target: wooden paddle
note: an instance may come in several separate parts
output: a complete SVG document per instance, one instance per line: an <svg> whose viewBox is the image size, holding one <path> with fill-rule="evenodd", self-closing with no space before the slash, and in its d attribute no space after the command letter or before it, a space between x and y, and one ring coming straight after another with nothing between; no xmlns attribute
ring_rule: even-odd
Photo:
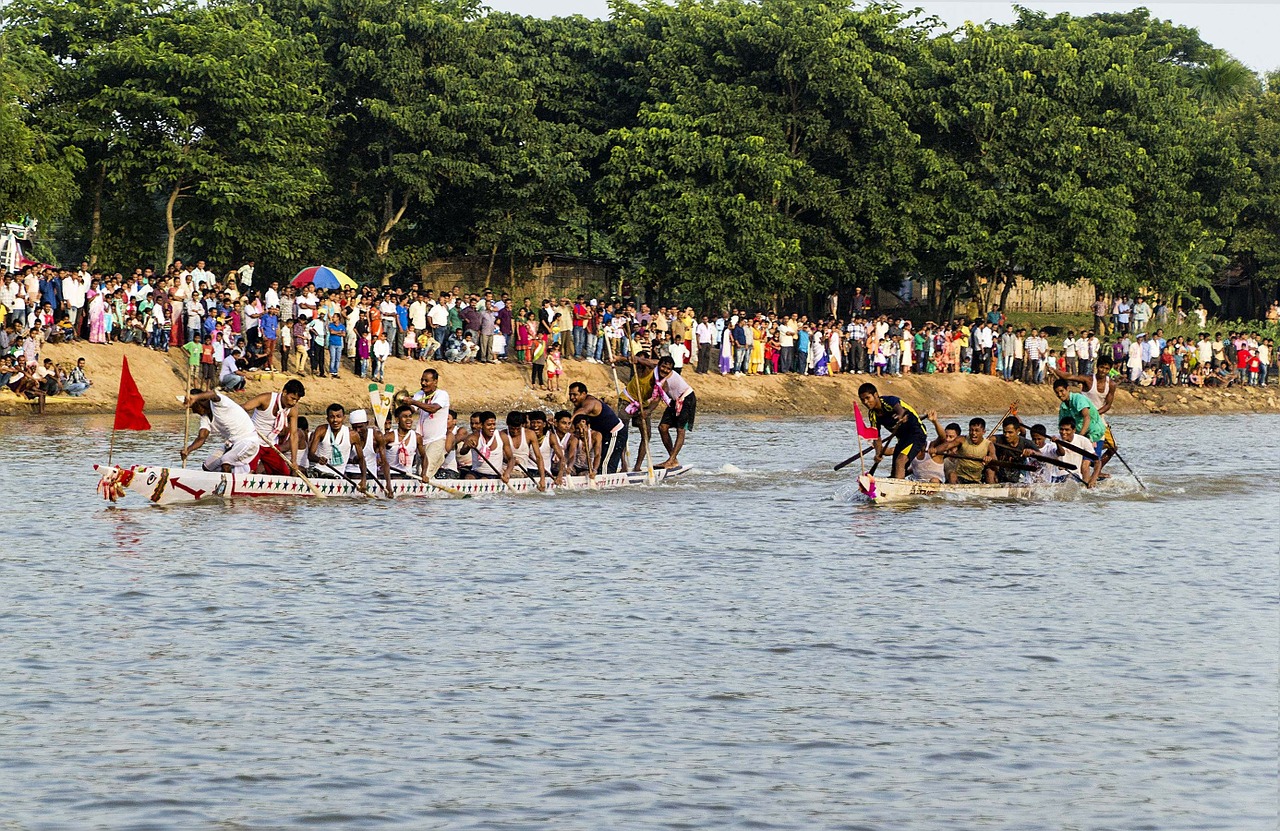
<svg viewBox="0 0 1280 831"><path fill-rule="evenodd" d="M183 445L184 451L189 443L189 422L190 410L184 408L184 438ZM190 354L187 357L187 369L186 384L185 389L189 395L191 379L191 371ZM184 456L181 461L181 467L185 469L187 459Z"/></svg>
<svg viewBox="0 0 1280 831"><path fill-rule="evenodd" d="M1074 466L1057 459L1039 454L1032 454L1029 456L1022 456L1019 449L996 444L995 446L998 453L1002 452L1007 454L1018 453L1020 458L1028 458L1037 460L1063 469L1074 470Z"/></svg>
<svg viewBox="0 0 1280 831"><path fill-rule="evenodd" d="M309 478L300 470L296 464L290 457L291 454L281 452L271 444L269 440L260 431L256 433L264 446L272 449L280 454L293 474L302 480L314 496L322 499L327 497L319 491Z"/></svg>
<svg viewBox="0 0 1280 831"><path fill-rule="evenodd" d="M358 484L342 471L327 463L321 463L328 469L336 474L354 487L356 491L369 498L376 498L374 493L367 490L362 490Z"/></svg>
<svg viewBox="0 0 1280 831"><path fill-rule="evenodd" d="M423 484L450 494L459 498L471 498L472 494L467 493L458 489L440 485L424 476L419 477Z"/></svg>
<svg viewBox="0 0 1280 831"><path fill-rule="evenodd" d="M835 465L833 469L838 471L849 465L854 461L860 459L875 449L873 445Z"/></svg>
<svg viewBox="0 0 1280 831"><path fill-rule="evenodd" d="M1096 453L1084 449L1065 441L1055 437L1046 435L1047 440L1054 442L1059 447L1080 455L1085 458L1091 461L1098 461L1099 457ZM1029 430L1026 424L1019 420L1018 425L1020 428Z"/></svg>
<svg viewBox="0 0 1280 831"><path fill-rule="evenodd" d="M651 446L648 417L645 411L643 402L641 402L640 411L641 424L646 433L645 440L645 455L648 473L648 481L651 486L655 481L654 468L651 457ZM638 379L637 367L634 356L634 341L631 334L630 320L624 320L624 328L628 341L628 355L632 371L632 378L636 380L637 394L640 390L640 383ZM658 385L657 368L654 367L654 384ZM624 447L624 466L626 463L626 452Z"/></svg>
<svg viewBox="0 0 1280 831"><path fill-rule="evenodd" d="M989 466L995 466L1027 471L1032 471L1036 469L1031 466L1012 461L993 460L984 462L984 467ZM980 460L955 454L943 453L938 455L948 458L971 461L982 461Z"/></svg>

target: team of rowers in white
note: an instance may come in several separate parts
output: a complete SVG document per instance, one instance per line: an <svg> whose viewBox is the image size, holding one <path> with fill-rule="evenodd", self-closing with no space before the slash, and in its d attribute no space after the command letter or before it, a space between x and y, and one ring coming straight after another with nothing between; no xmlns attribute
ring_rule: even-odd
<svg viewBox="0 0 1280 831"><path fill-rule="evenodd" d="M433 368L422 372L420 391L397 402L385 430L372 426L364 409L348 412L338 402L327 407L325 423L312 431L297 407L305 392L300 380L289 380L280 392L261 393L241 406L222 393L191 390L184 405L201 417L197 436L181 453L184 460L215 435L222 445L202 464L207 471L332 476L358 481L362 491L373 478L390 497L392 479L502 479L523 476L536 480L539 489L564 484L567 476L595 476L626 471L627 421L579 382L569 386L569 400L574 409L557 411L550 419L543 410L509 412L502 430L493 411L473 412L466 426L460 426ZM940 424L935 412L920 413L895 396L881 396L873 383L862 384L858 393L875 434L873 472L887 453L889 440L897 439L891 454L894 478L951 484L1052 483L1074 479L1091 488L1117 448L1101 414L1111 408L1115 387L1101 361L1097 375L1059 377L1053 387L1061 402L1056 437L1040 425L1026 426L1013 414L1001 420L999 434L991 437L982 418L971 419L966 433L958 423ZM687 431L693 428L697 397L669 359L636 358L651 371L652 391L637 399L628 394L631 422L644 425L635 470L647 456L647 410L667 404L658 427L669 457L659 467L677 467ZM1069 381L1082 382L1085 392L1071 392ZM929 442L925 420L933 424L936 438Z"/></svg>
<svg viewBox="0 0 1280 831"><path fill-rule="evenodd" d="M573 410L559 410L550 419L542 409L508 412L502 430L493 411L472 412L467 426L459 426L435 368L422 371L421 389L411 397L398 398L384 431L371 423L366 409L347 411L339 402L328 405L324 424L311 431L298 406L306 390L297 378L286 382L281 391L260 394L239 405L222 392L191 390L183 403L201 418L196 437L180 452L184 461L214 436L218 445L202 466L205 470L235 473L340 477L356 483L363 492L375 481L390 498L392 479L499 479L508 484L513 476L535 479L539 490L564 485L568 476L596 477L625 471L628 425L609 404L588 393L585 384L571 383L568 394ZM649 369L654 390L647 401L634 403L634 423L666 403L658 428L669 457L657 467L679 467L678 455L696 415L696 397L669 357L656 361L636 356L635 361ZM634 470L648 456L646 428Z"/></svg>

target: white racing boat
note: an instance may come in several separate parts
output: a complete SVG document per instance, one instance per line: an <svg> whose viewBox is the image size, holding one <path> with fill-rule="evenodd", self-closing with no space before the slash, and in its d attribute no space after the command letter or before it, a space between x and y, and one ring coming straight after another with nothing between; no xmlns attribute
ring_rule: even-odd
<svg viewBox="0 0 1280 831"><path fill-rule="evenodd" d="M858 477L859 492L872 504L905 504L950 496L970 496L988 499L1025 499L1052 494L1063 488L1074 487L1074 483L1039 483L949 484L890 478L877 478L867 473Z"/></svg>
<svg viewBox="0 0 1280 831"><path fill-rule="evenodd" d="M192 504L239 497L315 498L316 494L300 477L212 472L198 469L141 466L123 467L94 466L101 474L98 489L104 498L114 502L131 490L157 505ZM484 494L537 493L537 481L526 478L513 478L509 485L497 480L432 480L431 484L415 479L392 479L391 490L395 498L458 498ZM547 492L601 490L656 485L689 472L690 466L666 469L655 468L651 477L647 471L598 475L593 481L584 476L568 476L563 487L548 485ZM322 497L366 497L355 482L334 478L311 478L310 482ZM369 495L385 498L381 479L376 484L371 478L368 483Z"/></svg>

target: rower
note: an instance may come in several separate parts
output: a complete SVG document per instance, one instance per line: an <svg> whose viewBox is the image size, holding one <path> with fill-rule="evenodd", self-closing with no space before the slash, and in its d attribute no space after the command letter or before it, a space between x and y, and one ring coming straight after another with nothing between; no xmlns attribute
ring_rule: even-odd
<svg viewBox="0 0 1280 831"><path fill-rule="evenodd" d="M527 426L538 438L538 448L544 461L548 474L554 477L563 466L563 447L554 437L544 410L536 409L527 413Z"/></svg>
<svg viewBox="0 0 1280 831"><path fill-rule="evenodd" d="M956 447L955 454L959 457L948 476L948 482L952 484L966 484L995 483L995 473L989 463L995 460L995 446L986 436L986 427L985 420L981 418L974 418L969 422L968 437Z"/></svg>
<svg viewBox="0 0 1280 831"><path fill-rule="evenodd" d="M263 446L254 464L254 472L283 476L291 474L291 470L285 458L277 448L283 435L288 442L287 448L288 457L296 462L298 453L297 432L299 409L297 405L305 395L304 385L298 379L291 379L285 383L281 391L260 394L248 400L243 407L251 415L256 431L270 443Z"/></svg>
<svg viewBox="0 0 1280 831"><path fill-rule="evenodd" d="M1095 452L1100 458L1098 466L1100 470L1103 463L1101 459L1105 449L1104 439L1106 426L1092 401L1082 393L1071 392L1068 380L1064 378L1057 378L1053 384L1054 393L1060 401L1059 420L1071 419L1075 426L1076 432L1082 434L1095 445Z"/></svg>
<svg viewBox="0 0 1280 831"><path fill-rule="evenodd" d="M308 419L304 416L299 415L296 420L296 427L292 429L286 427L287 433L282 433L276 445L276 450L283 456L291 452L291 446L295 445L299 448L296 458L296 467L300 470L305 470L311 467L307 452L310 436Z"/></svg>
<svg viewBox="0 0 1280 831"><path fill-rule="evenodd" d="M527 427L527 414L521 411L513 411L508 413L504 438L510 450L507 463L503 472L503 482L510 482L511 474L517 469L527 478L534 479L536 474L539 490L546 490L546 466L539 447L539 439L535 433Z"/></svg>
<svg viewBox="0 0 1280 831"><path fill-rule="evenodd" d="M432 368L427 368L421 374L420 383L421 389L406 403L418 410L416 428L422 437L424 451L426 479L433 478L442 465L446 451L447 422L450 404L450 399L448 393L438 388L439 372Z"/></svg>
<svg viewBox="0 0 1280 831"><path fill-rule="evenodd" d="M458 442L467 435L466 429L457 427L457 412L449 409L448 414L445 449L445 455L440 468L435 474L435 479L460 479Z"/></svg>
<svg viewBox="0 0 1280 831"><path fill-rule="evenodd" d="M1095 446L1084 436L1076 432L1075 421L1071 418L1060 419L1059 428L1060 443L1054 443L1057 458L1073 467L1073 471L1063 471L1064 476L1068 476L1073 472L1082 480L1086 487L1091 488L1095 485L1099 475L1101 465L1080 453L1074 452L1063 445L1069 445L1087 453L1095 453Z"/></svg>
<svg viewBox="0 0 1280 831"><path fill-rule="evenodd" d="M333 478L343 478L340 472L351 461L352 451L352 434L350 426L346 423L346 414L343 406L335 401L326 410L326 423L315 430L308 446L308 457L321 467L317 468L318 474ZM362 471L359 489L364 490L366 486L367 469L360 454L356 454Z"/></svg>
<svg viewBox="0 0 1280 831"><path fill-rule="evenodd" d="M222 449L213 453L202 465L204 470L240 474L249 473L261 447L261 443L251 417L243 408L228 397L213 391L203 392L192 388L184 403L186 407L200 416L200 427L195 440L180 453L184 460L204 443L206 436L215 435L222 441Z"/></svg>
<svg viewBox="0 0 1280 831"><path fill-rule="evenodd" d="M457 454L458 469L461 477L465 478L465 473L471 469L473 460L472 449L465 441L468 437L480 433L482 424L480 412L474 412L470 414L467 427L459 427L456 431L455 446Z"/></svg>
<svg viewBox="0 0 1280 831"><path fill-rule="evenodd" d="M891 437L898 437L892 454L893 464L893 478L904 479L908 463L916 451L927 445L927 436L925 428L917 412L896 396L881 396L874 384L864 383L859 387L858 396L868 411L869 425L878 431L873 443L876 449L875 464L879 463L885 455L885 446L879 436L879 429L883 427Z"/></svg>
<svg viewBox="0 0 1280 831"><path fill-rule="evenodd" d="M1099 418L1103 423L1102 446L1095 446L1099 461L1093 466L1099 474L1102 468L1116 453L1118 448L1109 425L1105 418L1112 408L1118 385L1111 376L1114 361L1108 356L1099 356L1093 375L1080 375L1059 372L1051 367L1050 369L1057 378L1082 384L1083 394L1093 403Z"/></svg>
<svg viewBox="0 0 1280 831"><path fill-rule="evenodd" d="M568 475L577 476L586 476L590 482L594 481L600 467L602 444L602 438L599 433L590 428L590 420L585 414L572 417L570 434L566 454Z"/></svg>
<svg viewBox="0 0 1280 831"><path fill-rule="evenodd" d="M626 424L617 416L613 409L598 398L589 394L585 385L581 382L572 382L569 387L568 398L575 408L574 415L587 415L590 420L591 429L600 434L603 445L605 472L611 474L625 470L625 458L628 432Z"/></svg>
<svg viewBox="0 0 1280 831"><path fill-rule="evenodd" d="M950 423L944 429L940 424L935 411L928 411L926 416L934 426L937 437L926 447L922 447L911 461L911 479L918 481L941 483L947 481L946 467L948 454L952 454L963 440L959 423Z"/></svg>
<svg viewBox="0 0 1280 831"><path fill-rule="evenodd" d="M414 409L406 403L397 407L393 413L395 421L391 428L380 437L377 442L385 464L387 490L390 492L390 482L391 478L402 479L419 478L423 476L425 457L422 438L415 428L416 419Z"/></svg>
<svg viewBox="0 0 1280 831"><path fill-rule="evenodd" d="M1023 472L1013 465L1027 464L1022 461L1028 456L1036 453L1036 446L1031 440L1023 436L1019 419L1014 416L1008 416L1003 420L1001 434L992 441L996 452L994 462L995 481L1013 485L1024 481ZM1030 464L1034 468L1038 465Z"/></svg>
<svg viewBox="0 0 1280 831"><path fill-rule="evenodd" d="M567 468L566 458L568 446L573 434L572 422L574 417L568 410L559 410L554 414L550 434L553 445L558 445L559 449L553 458L553 472L556 477L557 484L564 484Z"/></svg>
<svg viewBox="0 0 1280 831"><path fill-rule="evenodd" d="M1029 433L1035 454L1057 460L1061 460L1061 454L1057 446L1048 440L1047 431L1043 425L1037 424L1031 427ZM1069 474L1066 470L1047 464L1032 464L1036 468L1027 474L1027 482L1034 484L1051 484L1063 482Z"/></svg>
<svg viewBox="0 0 1280 831"><path fill-rule="evenodd" d="M366 477L371 474L376 476L381 466L377 446L377 431L371 427L366 409L356 409L349 414L351 433L352 452L345 471L348 476L360 475L360 486L362 490L366 488ZM391 496L388 488L387 495Z"/></svg>
<svg viewBox="0 0 1280 831"><path fill-rule="evenodd" d="M474 416L479 426L463 440L462 445L470 449L471 464L464 474L464 479L478 479L495 480L500 479L510 452L509 445L497 431L496 424L496 414L491 411L481 411Z"/></svg>

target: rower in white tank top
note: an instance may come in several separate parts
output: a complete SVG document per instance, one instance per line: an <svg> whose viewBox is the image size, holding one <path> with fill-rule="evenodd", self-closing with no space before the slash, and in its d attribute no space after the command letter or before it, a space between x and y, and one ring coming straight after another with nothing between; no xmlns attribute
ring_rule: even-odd
<svg viewBox="0 0 1280 831"><path fill-rule="evenodd" d="M280 392L273 392L271 396L269 405L264 409L255 409L250 413L255 429L269 440L272 445L277 444L280 434L289 423L289 410L280 405Z"/></svg>
<svg viewBox="0 0 1280 831"><path fill-rule="evenodd" d="M366 437L362 451L368 476L378 476L378 453L373 429L369 428L366 432ZM357 475L361 472L359 462L354 458L354 446L352 457L347 466L346 471L347 475Z"/></svg>
<svg viewBox="0 0 1280 831"><path fill-rule="evenodd" d="M328 464L339 470L348 463L351 457L351 434L349 425L343 424L335 434L330 426L326 425L317 447L317 456L327 458Z"/></svg>
<svg viewBox="0 0 1280 831"><path fill-rule="evenodd" d="M501 473L503 464L501 435L496 430L491 439L486 440L482 434L478 436L478 440L475 448L471 452L472 459L470 469L472 473L487 477L492 477Z"/></svg>
<svg viewBox="0 0 1280 831"><path fill-rule="evenodd" d="M923 455L917 455L912 458L910 466L911 478L926 482L935 479L939 482L946 482L944 464L934 460L932 455L926 451Z"/></svg>
<svg viewBox="0 0 1280 831"><path fill-rule="evenodd" d="M515 467L526 472L532 469L536 471L531 455L529 442L527 441L525 428L521 427L512 432L508 432L510 438L514 463Z"/></svg>
<svg viewBox="0 0 1280 831"><path fill-rule="evenodd" d="M1091 401L1101 415L1101 409L1105 403L1107 395L1110 393L1113 382L1109 376L1106 380L1106 386L1099 390L1096 373L1092 376L1089 388L1084 391L1085 396Z"/></svg>
<svg viewBox="0 0 1280 831"><path fill-rule="evenodd" d="M413 428L403 435L397 427L392 429L391 440L385 451L385 460L392 475L396 476L409 477L418 466L418 454L419 434Z"/></svg>

